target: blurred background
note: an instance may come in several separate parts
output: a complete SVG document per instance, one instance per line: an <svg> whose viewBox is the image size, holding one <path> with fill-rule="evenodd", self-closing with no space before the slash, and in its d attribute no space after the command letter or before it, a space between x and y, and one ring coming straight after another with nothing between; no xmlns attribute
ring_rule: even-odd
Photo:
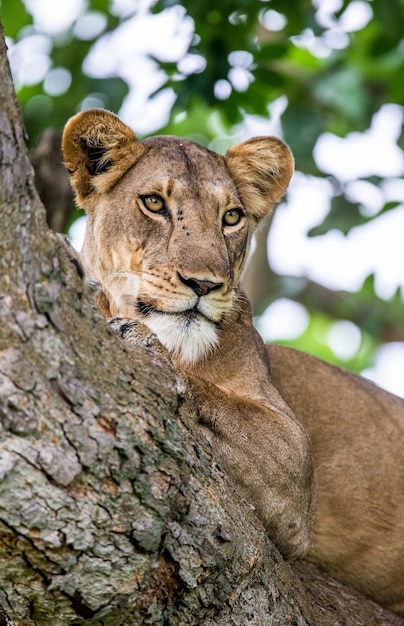
<svg viewBox="0 0 404 626"><path fill-rule="evenodd" d="M244 283L254 307L256 325L266 340L293 346L368 377L392 392L404 397L404 157L403 153L404 55L404 0L205 0L201 2L166 0L72 0L62 3L51 0L2 0L0 12L5 32L14 81L23 112L38 187L52 228L69 233L76 247L81 247L85 218L75 206L60 156L60 133L67 119L81 109L103 107L117 113L142 137L154 134L173 134L187 137L223 154L233 144L255 135L275 134L288 142L296 158L296 172L284 201L278 207L271 224L266 224L257 236Z"/></svg>

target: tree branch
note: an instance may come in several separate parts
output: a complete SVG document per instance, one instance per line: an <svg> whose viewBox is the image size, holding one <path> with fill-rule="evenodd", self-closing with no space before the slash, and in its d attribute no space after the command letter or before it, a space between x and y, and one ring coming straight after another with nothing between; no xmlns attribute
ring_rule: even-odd
<svg viewBox="0 0 404 626"><path fill-rule="evenodd" d="M74 207L74 200L68 174L63 162L61 150L61 131L54 129L47 129L43 134L38 144L31 154L30 159L35 171L35 185L46 211L47 223L52 230L62 233L66 232Z"/></svg>

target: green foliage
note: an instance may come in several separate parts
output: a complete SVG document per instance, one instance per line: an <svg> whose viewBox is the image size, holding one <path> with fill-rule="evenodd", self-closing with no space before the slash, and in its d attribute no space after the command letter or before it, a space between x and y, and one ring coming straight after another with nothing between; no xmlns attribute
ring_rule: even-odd
<svg viewBox="0 0 404 626"><path fill-rule="evenodd" d="M25 6L21 0L6 1L2 0L0 7L2 21L7 37L16 38L22 28L32 23L32 16L26 11Z"/></svg>
<svg viewBox="0 0 404 626"><path fill-rule="evenodd" d="M34 84L17 86L17 95L22 108L30 147L34 146L47 127L62 128L69 117L78 110L86 99L91 98L100 106L118 111L128 91L126 83L119 76L102 79L98 79L87 76L83 71L83 63L97 38L80 39L74 35L73 26L61 35L50 38L48 34L33 26L32 19L21 0L2 0L1 9L1 17L6 36L11 38L17 42L33 34L43 34L50 39L50 69L59 68L67 70L71 77L70 87L59 95L49 95L46 90L44 81ZM113 31L119 23L119 18L109 13L109 0L88 0L87 5L88 11L99 11L107 16L106 26L103 34Z"/></svg>
<svg viewBox="0 0 404 626"><path fill-rule="evenodd" d="M275 343L277 343L310 353L328 362L357 373L359 373L372 365L374 352L376 343L372 335L362 329L360 345L354 354L344 358L333 351L329 344L329 336L335 323L341 320L321 314L317 311L312 311L310 315L310 320L307 328L302 335L292 340L280 340Z"/></svg>
<svg viewBox="0 0 404 626"><path fill-rule="evenodd" d="M373 362L375 350L380 343L380 337L389 342L389 335L395 332L395 328L402 328L402 314L403 308L402 295L399 288L387 303L376 294L374 275L370 274L365 280L360 290L355 294L344 294L344 296L335 308L335 312L333 316L321 313L314 306L309 310L310 322L304 333L299 337L288 344L299 349L316 354L319 357L355 372L359 372L371 366ZM334 324L340 320L352 320L353 318L361 332L361 342L354 354L350 355L346 358L341 357L330 348L329 341L329 334Z"/></svg>
<svg viewBox="0 0 404 626"><path fill-rule="evenodd" d="M396 14L381 0L374 0L370 5L376 18L370 21L365 28L351 34L345 48L330 51L329 56L318 58L304 48L291 44L292 39L311 29L314 36L325 42L328 29L318 23L311 2L299 0L273 0L269 3L253 0L221 3L219 12L216 0L208 0L202 3L186 3L187 12L194 19L196 35L191 51L206 58L206 69L201 73L188 76L182 81L178 81L178 75L170 82L178 95L175 110L191 111L196 100L202 97L206 103L219 111L230 127L242 120L245 112L268 117L268 105L281 95L287 96L288 106L282 119L285 138L294 152L298 169L306 172L317 173L312 157L313 144L323 132L330 131L342 136L353 130L364 130L368 128L373 114L385 102L403 103L400 77L404 68L404 58L401 41L404 30L404 0L396 0ZM251 59L247 69L251 76L251 81L246 91L233 87L228 98L222 100L214 96L214 88L219 80L231 80L232 56L237 51L245 51L244 63ZM287 21L281 31L271 31L264 28L265 12L276 11ZM157 12L173 3L161 0L154 6ZM392 33L389 23L393 14L397 20ZM351 2L344 2L345 9Z"/></svg>
<svg viewBox="0 0 404 626"><path fill-rule="evenodd" d="M344 194L340 194L333 197L330 211L323 222L309 231L308 235L312 237L326 234L330 230L334 228L346 234L354 227L367 222L368 221L360 212L360 204L348 201Z"/></svg>

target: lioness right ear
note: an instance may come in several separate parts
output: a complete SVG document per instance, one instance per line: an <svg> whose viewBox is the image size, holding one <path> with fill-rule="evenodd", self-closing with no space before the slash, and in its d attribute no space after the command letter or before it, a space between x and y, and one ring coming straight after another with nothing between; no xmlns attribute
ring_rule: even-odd
<svg viewBox="0 0 404 626"><path fill-rule="evenodd" d="M248 212L256 218L257 222L272 211L274 203L280 200L286 190L294 170L294 158L289 148L281 139L274 137L255 137L232 147L225 156L225 161L231 175L236 184L237 190Z"/></svg>
<svg viewBox="0 0 404 626"><path fill-rule="evenodd" d="M115 115L108 111L101 109L91 109L77 114L68 121L65 127L62 140L62 151L65 164L70 174L72 185L76 193L78 203L85 205L85 200L90 193L94 191L101 193L107 192L141 156L145 149L144 145L137 140L136 134Z"/></svg>

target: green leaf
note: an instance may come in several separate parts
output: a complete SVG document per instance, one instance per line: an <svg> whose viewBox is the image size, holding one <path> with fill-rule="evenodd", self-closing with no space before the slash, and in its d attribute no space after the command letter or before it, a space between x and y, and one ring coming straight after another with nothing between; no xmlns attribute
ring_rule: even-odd
<svg viewBox="0 0 404 626"><path fill-rule="evenodd" d="M28 13L22 0L2 0L0 3L0 7L1 19L3 24L5 35L13 39L17 39L20 30L25 26L32 24L32 16Z"/></svg>
<svg viewBox="0 0 404 626"><path fill-rule="evenodd" d="M351 229L362 223L366 223L368 220L360 214L360 204L351 202L343 195L333 196L331 203L331 208L323 223L311 229L308 233L308 237L314 237L326 234L329 230L336 229L340 231L346 235Z"/></svg>

